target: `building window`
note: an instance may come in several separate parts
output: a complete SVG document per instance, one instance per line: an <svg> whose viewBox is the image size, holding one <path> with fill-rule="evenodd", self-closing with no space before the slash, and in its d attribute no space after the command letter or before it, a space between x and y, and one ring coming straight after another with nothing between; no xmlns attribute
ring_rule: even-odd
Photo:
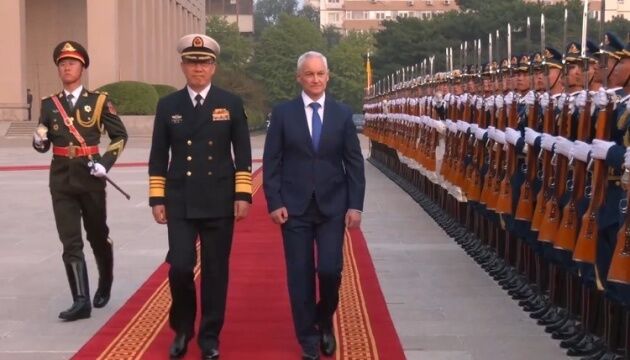
<svg viewBox="0 0 630 360"><path fill-rule="evenodd" d="M328 15L328 21L331 22L338 22L339 20L339 13L337 12L329 12Z"/></svg>
<svg viewBox="0 0 630 360"><path fill-rule="evenodd" d="M409 13L407 12L400 11L395 15L398 17L406 18L409 17Z"/></svg>
<svg viewBox="0 0 630 360"><path fill-rule="evenodd" d="M376 15L376 19L382 20L385 19L385 13L381 12L377 12Z"/></svg>
<svg viewBox="0 0 630 360"><path fill-rule="evenodd" d="M351 14L350 19L355 20L362 20L366 17L364 17L364 12L362 11L352 11Z"/></svg>
<svg viewBox="0 0 630 360"><path fill-rule="evenodd" d="M327 0L328 3L335 3L335 4L339 3L339 0Z"/></svg>

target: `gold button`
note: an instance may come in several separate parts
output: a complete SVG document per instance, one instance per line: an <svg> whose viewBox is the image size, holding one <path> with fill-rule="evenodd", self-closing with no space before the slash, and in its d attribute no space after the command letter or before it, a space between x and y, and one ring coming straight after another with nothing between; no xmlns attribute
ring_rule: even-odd
<svg viewBox="0 0 630 360"><path fill-rule="evenodd" d="M191 176L192 175L191 171L187 171L186 174L187 176Z"/></svg>
<svg viewBox="0 0 630 360"><path fill-rule="evenodd" d="M113 155L117 155L117 151L113 151Z"/></svg>
<svg viewBox="0 0 630 360"><path fill-rule="evenodd" d="M213 141L209 141L208 144L210 146L214 145L213 144Z"/></svg>
<svg viewBox="0 0 630 360"><path fill-rule="evenodd" d="M192 159L191 155L190 157L189 155L187 158L188 161L191 161Z"/></svg>
<svg viewBox="0 0 630 360"><path fill-rule="evenodd" d="M212 156L208 156L208 160L212 160L214 158Z"/></svg>
<svg viewBox="0 0 630 360"><path fill-rule="evenodd" d="M209 170L208 175L211 176L212 174L211 170L210 172Z"/></svg>
<svg viewBox="0 0 630 360"><path fill-rule="evenodd" d="M615 184L616 186L620 186L621 184L621 182L620 181L616 181Z"/></svg>
<svg viewBox="0 0 630 360"><path fill-rule="evenodd" d="M187 142L188 145L191 145L192 143L191 139L190 141L189 139Z"/></svg>

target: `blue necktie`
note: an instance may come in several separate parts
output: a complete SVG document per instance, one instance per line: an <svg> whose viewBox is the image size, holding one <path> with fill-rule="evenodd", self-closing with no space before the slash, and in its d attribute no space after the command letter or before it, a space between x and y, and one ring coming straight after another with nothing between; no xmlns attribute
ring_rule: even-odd
<svg viewBox="0 0 630 360"><path fill-rule="evenodd" d="M314 102L308 105L313 109L312 120L312 139L313 147L316 152L318 151L319 142L320 138L322 125L322 121L319 115L318 110L321 106L318 102Z"/></svg>

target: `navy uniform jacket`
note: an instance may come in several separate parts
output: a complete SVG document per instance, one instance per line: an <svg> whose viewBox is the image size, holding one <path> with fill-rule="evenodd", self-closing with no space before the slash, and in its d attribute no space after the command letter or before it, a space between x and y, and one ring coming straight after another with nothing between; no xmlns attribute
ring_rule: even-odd
<svg viewBox="0 0 630 360"><path fill-rule="evenodd" d="M48 151L51 145L59 147L80 146L79 142L70 132L57 108L53 102L52 97L56 96L69 117L73 118L73 124L84 139L87 146L98 146L103 132L107 132L111 142L104 154L93 154L92 159L102 164L107 170L111 168L122 152L128 137L126 130L120 118L116 115L113 107L107 98L107 94L91 91L84 89L76 101L74 108L74 112L70 110L67 100L63 91L42 99L39 123L48 129L47 140L41 149L34 146L35 150L42 153ZM87 164L89 159L84 156L74 158L58 156L53 156L50 169L50 189L56 191L95 191L104 189L106 180L90 175L90 169Z"/></svg>
<svg viewBox="0 0 630 360"><path fill-rule="evenodd" d="M168 216L193 219L227 217L234 216L234 200L251 201L252 188L251 177L251 148L246 115L240 98L216 86L212 85L200 109L195 109L186 87L161 99L157 105L149 163L150 189L150 206L165 204Z"/></svg>
<svg viewBox="0 0 630 360"><path fill-rule="evenodd" d="M285 206L290 215L302 215L314 195L321 212L325 215L332 216L343 214L349 209L362 210L365 190L364 163L350 108L326 96L324 107L322 129L318 152L314 150L308 127L302 96L274 107L266 139L263 160L263 182L269 213Z"/></svg>

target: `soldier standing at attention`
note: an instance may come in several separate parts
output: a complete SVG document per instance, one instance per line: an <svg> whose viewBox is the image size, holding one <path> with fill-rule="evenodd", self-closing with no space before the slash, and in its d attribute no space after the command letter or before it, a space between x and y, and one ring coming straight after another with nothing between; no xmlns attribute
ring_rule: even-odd
<svg viewBox="0 0 630 360"><path fill-rule="evenodd" d="M196 261L196 238L201 238L201 318L198 337L203 359L214 359L219 357L219 337L224 320L228 282L229 259L235 222L246 217L250 207L252 192L251 165L251 147L246 115L240 98L211 84L216 68L216 59L220 52L219 44L213 39L203 34L189 34L178 41L178 51L181 55L181 68L187 82L186 87L161 99L157 105L149 164L150 188L150 204L155 221L160 224L167 224L169 249L166 260L170 265L169 280L172 299L169 322L176 335L170 349L170 358L184 357L188 343L195 333L196 294L194 280L194 268Z"/></svg>
<svg viewBox="0 0 630 360"><path fill-rule="evenodd" d="M91 309L87 270L84 259L81 220L86 231L86 237L93 251L99 273L98 287L94 295L93 304L97 309L105 306L109 300L113 277L113 244L108 237L109 231L106 221L106 205L105 176L122 152L128 137L124 126L105 94L86 90L81 83L82 73L89 65L89 57L86 50L79 44L73 41L64 41L54 48L53 56L63 87L62 91L45 98L41 101L41 113L38 127L33 136L33 146L39 153L47 152L52 145L53 156L50 168L50 189L57 230L63 246L62 256L73 299L72 306L59 314L59 318L70 321L91 317ZM99 142L103 131L108 132L111 142L102 157L99 153Z"/></svg>

